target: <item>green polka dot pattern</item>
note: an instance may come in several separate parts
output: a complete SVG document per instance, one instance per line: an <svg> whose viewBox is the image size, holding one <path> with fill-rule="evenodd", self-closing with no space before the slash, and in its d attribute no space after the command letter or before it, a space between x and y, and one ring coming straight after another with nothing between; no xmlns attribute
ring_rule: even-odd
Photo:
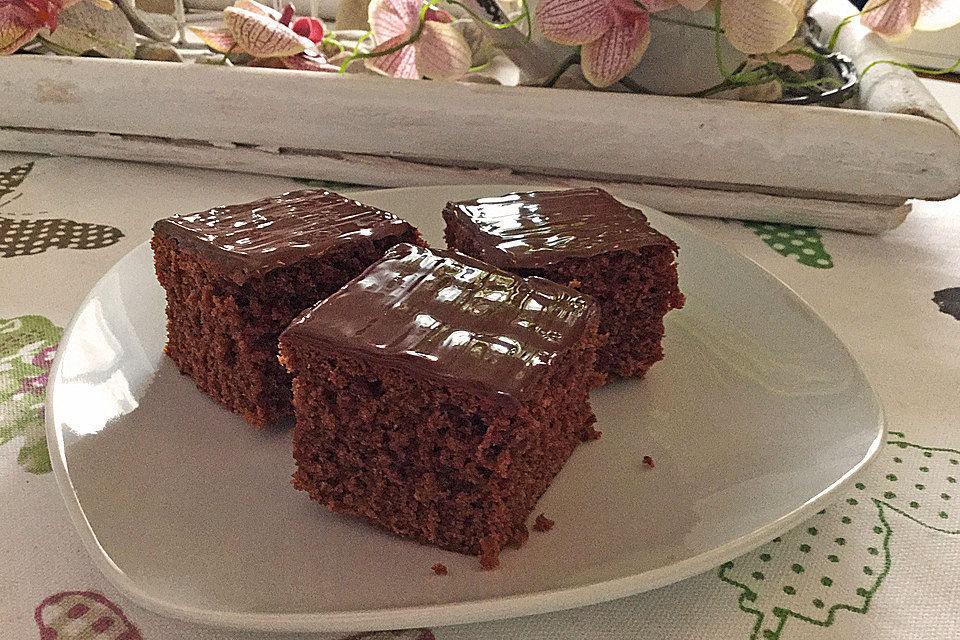
<svg viewBox="0 0 960 640"><path fill-rule="evenodd" d="M756 617L750 639L779 640L785 627L803 623L826 627L833 625L837 616L868 612L871 600L892 568L890 538L895 534L890 525L919 525L944 534L960 535L960 510L955 492L960 471L960 451L914 444L904 441L904 433L889 432L885 460L852 486L836 505L820 512L802 525L749 553L721 566L718 576L723 583L739 588L739 609Z"/></svg>
<svg viewBox="0 0 960 640"><path fill-rule="evenodd" d="M0 217L0 257L7 258L37 254L53 248L66 249L97 249L113 245L123 237L123 233L115 227L100 224L84 223L63 219L14 220Z"/></svg>
<svg viewBox="0 0 960 640"><path fill-rule="evenodd" d="M815 229L790 225L748 221L743 224L752 229L765 243L782 256L794 258L800 264L814 268L829 269L834 266L832 258L824 247L820 233Z"/></svg>
<svg viewBox="0 0 960 640"><path fill-rule="evenodd" d="M861 500L852 505L844 503L827 509L802 526L761 547L755 551L723 565L720 571L720 580L743 589L740 608L764 613L762 624L769 633L753 636L775 638L786 617L796 617L825 624L834 611L840 609L863 611L885 575L887 566L887 542L890 530L873 500ZM821 532L848 531L851 522L855 522L869 534L849 540Z"/></svg>
<svg viewBox="0 0 960 640"><path fill-rule="evenodd" d="M960 509L955 498L957 466L950 462L958 457L956 451L922 446L897 440L888 443L896 454L898 474L888 474L885 478L882 492L877 497L896 511L931 529L947 533L960 534ZM904 476L912 476L912 480L922 477L923 482L905 481Z"/></svg>

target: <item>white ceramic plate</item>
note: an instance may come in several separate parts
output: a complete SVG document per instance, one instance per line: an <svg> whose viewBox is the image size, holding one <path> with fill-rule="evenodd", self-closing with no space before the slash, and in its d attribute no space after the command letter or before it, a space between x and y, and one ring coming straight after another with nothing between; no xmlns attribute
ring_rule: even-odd
<svg viewBox="0 0 960 640"><path fill-rule="evenodd" d="M671 583L711 568L782 533L827 504L877 452L882 434L882 412L860 368L829 328L786 286L745 258L733 254L673 218L646 209L652 223L680 244L680 280L688 305L668 315L665 360L653 367L645 380L616 383L592 395L603 438L579 447L534 510L557 521L550 533L533 533L523 549L504 551L498 571L481 572L477 559L398 539L348 517L331 514L291 487L292 460L289 430L256 431L208 399L161 354L164 342L164 295L155 278L149 245L141 245L113 267L92 290L64 335L48 391L47 428L54 469L70 513L95 563L114 584L150 610L195 621L262 630L352 631L463 623L560 610L622 597ZM397 189L364 193L360 198L406 217L433 243L442 247L441 208L447 200L508 193L510 186ZM446 578L431 573L436 561L450 568ZM646 454L656 462L654 470L642 467Z"/></svg>

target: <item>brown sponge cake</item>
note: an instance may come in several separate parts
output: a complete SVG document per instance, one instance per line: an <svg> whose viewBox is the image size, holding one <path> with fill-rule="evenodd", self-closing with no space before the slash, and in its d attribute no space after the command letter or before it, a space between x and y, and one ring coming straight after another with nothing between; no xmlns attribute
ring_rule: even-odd
<svg viewBox="0 0 960 640"><path fill-rule="evenodd" d="M525 519L578 443L596 437L588 389L598 381L594 368L599 313L594 301L570 288L537 278L525 279L459 254L400 244L345 287L299 317L280 337L281 360L294 376L296 486L335 512L346 512L393 533L447 549L479 555L484 568L496 567L499 552L506 544L521 544L527 537Z"/></svg>
<svg viewBox="0 0 960 640"><path fill-rule="evenodd" d="M182 372L192 377L200 389L259 428L292 413L290 377L277 361L278 335L299 313L335 291L381 257L387 249L400 242L420 242L416 229L396 216L327 191L302 190L252 202L163 219L154 224L153 246L157 276L167 295L167 353Z"/></svg>
<svg viewBox="0 0 960 640"><path fill-rule="evenodd" d="M623 376L642 376L652 364L662 359L663 318L667 312L683 306L684 298L679 289L675 259L679 248L674 242L651 227L642 212L623 204L601 189L586 188L569 190L520 193L448 204L443 213L448 247L523 276L538 276L575 287L596 299L601 309L600 332L608 336L608 342L598 353L598 371Z"/></svg>

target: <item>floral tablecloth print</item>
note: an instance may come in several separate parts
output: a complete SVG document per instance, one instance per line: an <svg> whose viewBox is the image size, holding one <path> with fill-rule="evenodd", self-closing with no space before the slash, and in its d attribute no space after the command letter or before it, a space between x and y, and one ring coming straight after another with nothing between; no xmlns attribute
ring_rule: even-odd
<svg viewBox="0 0 960 640"><path fill-rule="evenodd" d="M903 226L879 238L771 224L689 219L699 229L761 264L797 291L826 319L862 362L885 407L890 431L882 457L859 484L808 522L756 550L701 575L663 589L593 607L502 622L371 635L362 637L442 639L531 638L730 638L735 639L960 638L960 201L919 204ZM43 406L46 378L61 332L87 290L109 266L149 236L152 222L159 217L277 193L303 184L294 180L102 161L0 154L0 541L0 637L13 640L124 639L220 639L258 636L187 624L157 616L133 604L103 579L80 546L51 473L43 431Z"/></svg>

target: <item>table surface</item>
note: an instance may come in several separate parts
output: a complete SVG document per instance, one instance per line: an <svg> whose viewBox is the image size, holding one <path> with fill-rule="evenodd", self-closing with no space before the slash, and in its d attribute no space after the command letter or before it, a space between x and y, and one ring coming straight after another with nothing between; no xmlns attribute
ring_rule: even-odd
<svg viewBox="0 0 960 640"><path fill-rule="evenodd" d="M920 202L902 226L879 237L820 231L814 256L790 254L795 228L687 217L689 223L763 266L794 289L822 315L863 364L885 407L890 434L881 457L860 484L828 509L778 540L711 571L659 590L592 607L501 622L384 634L382 638L670 638L697 639L960 638L960 401L960 199L940 203ZM7 639L213 639L265 637L170 621L138 607L113 588L96 570L77 538L49 467L43 433L42 406L47 372L60 335L87 290L113 263L148 237L155 218L278 193L304 184L296 180L94 160L0 154L0 493L0 637ZM928 85L955 120L960 121L960 85L930 81ZM100 634L83 612L98 607L118 621ZM818 554L827 558L829 571L820 566L806 560Z"/></svg>

